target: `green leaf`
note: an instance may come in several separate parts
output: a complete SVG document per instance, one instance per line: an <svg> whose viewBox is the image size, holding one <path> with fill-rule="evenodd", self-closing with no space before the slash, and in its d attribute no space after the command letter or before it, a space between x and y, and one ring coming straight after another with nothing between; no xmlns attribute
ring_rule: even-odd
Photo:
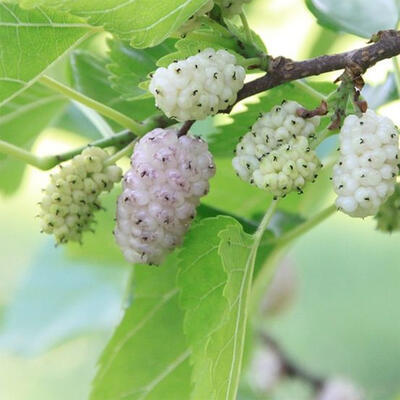
<svg viewBox="0 0 400 400"><path fill-rule="evenodd" d="M148 49L134 49L126 42L113 38L108 41L109 49L109 55L111 62L107 67L111 74L111 78L112 87L117 91L127 100L132 100L139 96L150 95L146 90L137 87L149 78L146 76L157 68L156 61L174 50L175 39L168 39L159 45Z"/></svg>
<svg viewBox="0 0 400 400"><path fill-rule="evenodd" d="M44 9L22 10L16 5L0 1L0 106L13 99L35 82L47 68L53 64L66 52L89 36L93 29L85 23L80 18Z"/></svg>
<svg viewBox="0 0 400 400"><path fill-rule="evenodd" d="M215 31L210 28L204 28L188 33L184 38L177 41L175 45L177 51L167 55L158 60L157 65L160 66L166 67L175 60L180 60L185 59L207 48L224 49L235 55L239 63L243 60L243 56L240 55L240 48L237 40L232 37L228 37L222 36L219 32Z"/></svg>
<svg viewBox="0 0 400 400"><path fill-rule="evenodd" d="M358 0L348 0L344 1L330 0L306 0L307 6L317 19L320 24L334 30L340 30L349 33L368 38L380 30L391 29L395 29L398 23L399 11L399 6L395 0L376 0L372 1Z"/></svg>
<svg viewBox="0 0 400 400"><path fill-rule="evenodd" d="M362 94L365 99L368 103L368 106L373 109L376 109L382 105L391 101L398 99L399 97L396 86L395 78L393 73L389 73L383 83L373 86L366 84L362 90Z"/></svg>
<svg viewBox="0 0 400 400"><path fill-rule="evenodd" d="M101 131L97 128L99 127L93 123L82 110L82 106L77 103L73 103L71 102L66 108L65 112L61 115L56 120L52 122L52 126L58 129L63 129L61 130L72 132L77 135L94 140L102 137Z"/></svg>
<svg viewBox="0 0 400 400"><path fill-rule="evenodd" d="M191 348L191 362L193 366L192 381L194 386L190 399L211 399L213 389L209 369L209 360L206 353L206 347L211 335L223 322L228 305L223 293L227 278L221 259L218 252L220 241L218 233L236 222L233 218L220 216L215 218L206 218L192 228L186 237L182 249L179 253L179 262L178 285L180 289L180 302L185 313L184 330Z"/></svg>
<svg viewBox="0 0 400 400"><path fill-rule="evenodd" d="M247 42L247 34L245 28L242 26L238 26L234 24L231 20L227 19L226 18L225 22L230 32L232 32L237 38L243 42ZM267 49L263 40L260 35L259 35L254 31L250 29L252 37L253 43L259 52L263 53L267 53Z"/></svg>
<svg viewBox="0 0 400 400"><path fill-rule="evenodd" d="M223 293L229 304L226 311L227 321L213 334L206 350L210 360L210 368L213 387L213 400L236 400L242 366L245 343L249 301L257 249L257 245L252 236L244 233L240 224L236 222L218 234L221 239L219 251L228 279Z"/></svg>
<svg viewBox="0 0 400 400"><path fill-rule="evenodd" d="M237 220L242 225L245 232L249 233L253 233L257 229L258 223L255 221L241 217L237 215L227 212L224 210L208 205L201 203L197 208L197 214L196 218L202 220L208 218L216 217L221 216L228 216L233 218Z"/></svg>
<svg viewBox="0 0 400 400"><path fill-rule="evenodd" d="M184 22L204 5L209 0L137 0L133 1L119 0L22 0L21 3L25 6L43 5L51 7L56 7L68 11L72 14L86 19L91 24L97 26L101 26L105 29L117 35L123 40L130 41L132 46L138 48L151 47L160 43L177 30Z"/></svg>
<svg viewBox="0 0 400 400"><path fill-rule="evenodd" d="M166 400L189 399L191 388L190 380L191 372L189 358L190 354L183 331L183 313L179 306L178 289L176 285L177 261L176 254L171 254L161 268L142 266L135 267L134 294L134 302L126 311L124 317L103 354L100 360L98 373L93 383L93 387L90 400L107 400L120 398L130 400L157 400L161 399Z"/></svg>
<svg viewBox="0 0 400 400"><path fill-rule="evenodd" d="M35 355L45 351L68 340L84 334L110 331L118 321L125 283L130 270L110 264L106 265L67 261L61 251L49 243L39 254L17 292L15 298L8 306L5 311L0 338L0 348L20 354L27 355Z"/></svg>
<svg viewBox="0 0 400 400"><path fill-rule="evenodd" d="M106 67L110 59L98 56L85 50L75 50L70 54L71 76L72 84L75 89L85 95L111 107L130 117L138 120L142 120L157 112L153 98L141 99L133 101L128 101L122 97L122 95L111 87L109 79L109 72ZM117 127L113 122L109 121L111 125Z"/></svg>
<svg viewBox="0 0 400 400"><path fill-rule="evenodd" d="M187 235L182 249L179 253L179 263L178 284L181 294L180 299L182 307L185 311L184 328L191 350L191 362L193 366L192 379L194 387L190 398L194 400L201 399L222 399L229 391L231 399L236 398L237 385L241 369L246 331L247 305L255 263L257 248L253 243L253 237L243 232L241 225L233 218L225 216L205 219L193 227ZM266 242L272 237L269 231L264 238L262 248L258 255L259 262L263 263L270 250ZM231 382L225 386L225 380Z"/></svg>
<svg viewBox="0 0 400 400"><path fill-rule="evenodd" d="M43 87L39 84L35 84L0 108L0 139L29 150L32 146L40 132L61 112L67 103L63 96L55 93ZM26 165L20 161L10 157L0 154L0 191L6 194L12 194L20 185Z"/></svg>

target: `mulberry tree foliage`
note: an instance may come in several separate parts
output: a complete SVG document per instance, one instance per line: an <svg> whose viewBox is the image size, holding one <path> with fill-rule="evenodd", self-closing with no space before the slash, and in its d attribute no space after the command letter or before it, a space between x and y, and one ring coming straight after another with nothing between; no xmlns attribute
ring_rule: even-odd
<svg viewBox="0 0 400 400"><path fill-rule="evenodd" d="M371 39L364 47L328 56L315 45L316 57L301 61L290 60L285 54L268 54L268 45L247 21L246 10L267 5L250 0L21 0L0 0L0 191L11 194L21 185L25 163L48 172L37 207L37 231L51 235L54 245L67 245L70 253L104 264L111 261L103 255L108 251L113 262L123 265L131 279L126 291L130 302L100 358L91 389L90 400L213 400L307 398L326 400L364 400L364 391L357 383L341 377L313 375L292 364L274 340L261 336L265 294L270 288L276 303L287 305L293 299L294 279L290 274L269 283L288 244L339 210L347 219L375 217L378 229L388 234L399 229L399 140L396 122L372 108L397 98L393 73L383 85L364 89L364 73L376 63L400 55L400 33L395 30L399 9L395 0L361 1L306 0L306 5L321 26ZM72 131L81 138L81 146L40 156L36 154L35 140L48 125L56 132ZM335 80L317 81L312 77L335 70ZM81 242L81 248L70 246L70 242Z"/></svg>

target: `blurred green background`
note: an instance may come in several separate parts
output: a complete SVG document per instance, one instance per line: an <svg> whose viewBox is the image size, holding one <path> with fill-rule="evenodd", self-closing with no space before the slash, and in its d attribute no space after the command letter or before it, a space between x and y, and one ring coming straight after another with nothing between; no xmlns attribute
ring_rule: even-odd
<svg viewBox="0 0 400 400"><path fill-rule="evenodd" d="M127 302L128 267L123 261L113 241L112 230L112 215L117 188L106 200L108 211L100 216L97 236L87 235L82 246L72 246L67 249L55 248L51 238L40 235L35 215L41 187L46 184L47 173L27 168L22 185L13 196L0 196L0 400L85 400L90 390L90 382L95 372L96 361L122 314L123 305ZM275 336L294 360L309 370L322 375L342 375L353 379L367 390L369 400L392 400L400 391L400 234L386 235L376 232L373 220L355 220L342 215L335 215L296 242L288 256L298 275L299 285L293 305L281 315L264 320L265 329ZM335 34L318 26L313 16L300 0L256 0L248 9L251 26L263 37L271 54L300 59L328 52L342 51L363 45L366 41L348 34ZM227 161L219 163L224 165L213 186L220 188L209 196L208 201L241 214L251 215L264 207L259 198L253 200L249 191L237 199L219 199L223 189L237 183ZM83 144L85 140L71 132L72 125L65 120L46 129L35 144L34 153L49 154ZM368 83L377 84L385 80L392 63L385 60L366 74ZM400 125L399 103L397 99L379 110ZM80 129L94 129L81 116ZM328 74L319 79L333 79L338 74Z"/></svg>

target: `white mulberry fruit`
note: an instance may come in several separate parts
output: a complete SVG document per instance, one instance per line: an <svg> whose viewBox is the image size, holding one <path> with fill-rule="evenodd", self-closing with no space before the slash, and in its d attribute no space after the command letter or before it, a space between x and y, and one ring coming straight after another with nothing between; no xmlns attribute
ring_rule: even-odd
<svg viewBox="0 0 400 400"><path fill-rule="evenodd" d="M249 380L251 384L258 392L265 393L269 392L274 387L281 377L284 372L284 367L281 359L277 351L271 347L264 347L257 350L250 365Z"/></svg>
<svg viewBox="0 0 400 400"><path fill-rule="evenodd" d="M76 156L66 165L60 164L60 169L56 174L52 174L48 185L44 190L44 195L40 203L40 210L41 228L44 233L53 234L58 244L70 241L81 241L82 233L91 229L91 225L94 221L94 212L100 208L99 195L105 191L110 191L115 183L122 179L122 171L118 166L105 164L108 154L103 150L97 147L88 147L80 154Z"/></svg>
<svg viewBox="0 0 400 400"><path fill-rule="evenodd" d="M400 184L396 183L394 193L382 204L378 212L375 217L377 221L377 229L384 232L391 232L400 230Z"/></svg>
<svg viewBox="0 0 400 400"><path fill-rule="evenodd" d="M241 66L236 64L236 57L224 50L216 50L209 48L184 60L174 62L166 68L162 67L156 70L150 82L149 90L155 96L156 104L166 115L179 121L196 120L201 120L230 106L236 101L237 93L244 85L245 69Z"/></svg>
<svg viewBox="0 0 400 400"><path fill-rule="evenodd" d="M284 100L281 105L275 106L268 112L260 115L260 117L253 125L250 130L239 142L235 150L235 156L232 161L233 166L237 174L242 179L248 182L252 179L253 172L258 168L262 159L270 152L277 149L280 145L287 144L289 140L301 136L312 139L320 122L320 117L317 116L307 119L297 116L296 110L302 106L296 102Z"/></svg>
<svg viewBox="0 0 400 400"><path fill-rule="evenodd" d="M302 135L290 140L287 144L282 145L262 158L259 167L253 172L252 179L257 187L270 191L275 198L284 197L289 193L295 190L302 194L303 188L308 181L314 181L317 177L321 164L314 151L310 148L308 140Z"/></svg>
<svg viewBox="0 0 400 400"><path fill-rule="evenodd" d="M364 395L360 389L352 383L346 380L335 378L327 381L324 385L317 399L318 400L361 400L365 399Z"/></svg>
<svg viewBox="0 0 400 400"><path fill-rule="evenodd" d="M216 3L221 6L221 10L224 16L229 17L239 14L242 12L242 8L245 3L249 3L252 1L250 0L216 0Z"/></svg>
<svg viewBox="0 0 400 400"><path fill-rule="evenodd" d="M341 211L353 217L364 217L376 214L382 204L394 191L395 182L398 171L398 133L393 123L389 118L378 115L370 109L360 117L353 115L347 116L339 135L340 143L340 158L333 171L333 181L334 189L337 195L336 204Z"/></svg>
<svg viewBox="0 0 400 400"><path fill-rule="evenodd" d="M117 223L115 231L115 237L126 259L133 263L161 264L167 253L182 242L183 237L195 216L200 197L208 193L209 187L209 180L215 173L215 166L212 156L208 151L207 143L200 139L188 136L178 137L176 130L166 130L157 128L147 134L136 144L131 161L131 167L126 174L123 181L124 190L118 200L117 211Z"/></svg>
<svg viewBox="0 0 400 400"><path fill-rule="evenodd" d="M214 1L210 0L194 14L178 29L179 33L184 34L188 32L192 31L200 26L200 23L198 17L202 16L212 10L214 6Z"/></svg>

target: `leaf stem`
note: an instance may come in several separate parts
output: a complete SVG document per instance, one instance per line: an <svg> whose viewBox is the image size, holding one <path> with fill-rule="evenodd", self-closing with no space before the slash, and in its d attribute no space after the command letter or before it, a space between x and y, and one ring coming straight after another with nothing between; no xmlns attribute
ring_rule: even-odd
<svg viewBox="0 0 400 400"><path fill-rule="evenodd" d="M132 119L116 110L109 107L95 100L90 98L83 94L47 76L43 76L38 80L46 86L60 93L73 100L77 101L94 110L100 114L109 118L120 124L121 126L130 130L140 136L146 133L142 124Z"/></svg>
<svg viewBox="0 0 400 400"><path fill-rule="evenodd" d="M28 151L12 144L2 140L0 140L0 153L2 153L11 156L37 168L42 169L47 169L46 166L47 162L44 159L44 157L39 157Z"/></svg>
<svg viewBox="0 0 400 400"><path fill-rule="evenodd" d="M253 44L253 39L251 30L246 16L243 10L239 15L243 26L247 42L250 44Z"/></svg>
<svg viewBox="0 0 400 400"><path fill-rule="evenodd" d="M242 59L244 60L240 62L240 66L241 65L247 69L248 68L251 66L261 66L261 59L258 57L254 57L252 58Z"/></svg>
<svg viewBox="0 0 400 400"><path fill-rule="evenodd" d="M123 148L115 153L111 156L105 161L105 165L109 165L116 164L114 163L123 157L131 153L134 146L137 140L138 139L133 140L133 141Z"/></svg>
<svg viewBox="0 0 400 400"><path fill-rule="evenodd" d="M396 85L398 95L400 98L400 67L399 62L397 57L393 57L392 60L393 65L394 69L394 73Z"/></svg>
<svg viewBox="0 0 400 400"><path fill-rule="evenodd" d="M259 245L262 237L264 233L267 228L270 221L274 213L275 212L279 202L279 199L277 199L272 201L268 209L260 223L256 231L253 235L254 239L253 247L258 248Z"/></svg>
<svg viewBox="0 0 400 400"><path fill-rule="evenodd" d="M300 89L318 101L326 101L328 97L313 88L304 80L295 80L291 82L295 87Z"/></svg>
<svg viewBox="0 0 400 400"><path fill-rule="evenodd" d="M125 131L108 138L104 138L94 141L87 145L79 147L70 151L64 153L48 156L37 156L26 150L4 141L0 140L0 153L2 153L11 156L37 168L43 170L48 170L54 167L60 163L68 160L81 153L86 148L89 146L96 146L102 148L113 146L120 148L135 139L135 135L130 131Z"/></svg>

